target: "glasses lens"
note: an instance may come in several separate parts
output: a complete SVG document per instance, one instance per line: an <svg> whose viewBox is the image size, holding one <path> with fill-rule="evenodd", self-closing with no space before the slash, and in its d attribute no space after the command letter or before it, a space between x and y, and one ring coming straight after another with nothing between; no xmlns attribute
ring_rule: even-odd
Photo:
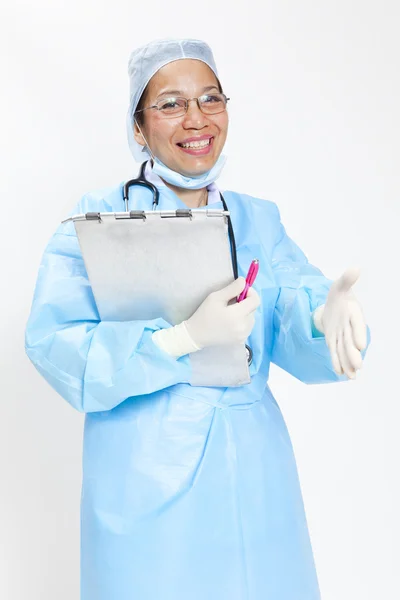
<svg viewBox="0 0 400 600"><path fill-rule="evenodd" d="M166 98L161 100L157 103L157 107L160 112L165 116L177 117L185 114L186 110L186 100L183 98L172 97L170 98Z"/></svg>
<svg viewBox="0 0 400 600"><path fill-rule="evenodd" d="M201 108L204 113L211 114L215 114L224 111L226 107L226 98L224 94L214 94L210 95L206 95L199 97L199 101Z"/></svg>

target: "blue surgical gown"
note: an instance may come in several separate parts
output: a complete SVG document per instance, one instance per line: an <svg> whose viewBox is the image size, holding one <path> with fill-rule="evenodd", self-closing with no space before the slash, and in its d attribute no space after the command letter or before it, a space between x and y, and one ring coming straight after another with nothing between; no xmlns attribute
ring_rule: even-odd
<svg viewBox="0 0 400 600"><path fill-rule="evenodd" d="M236 237L239 274L245 276L252 258L260 259L260 270L254 286L262 299L248 343L254 352L250 384L235 388L194 387L190 385L191 363L189 354L175 360L152 342L152 332L172 325L161 318L145 321L116 322L100 320L72 222L61 224L44 252L26 332L26 352L36 368L65 400L85 415L81 512L81 600L318 600L320 596L293 449L282 414L267 383L271 361L305 383L335 382L347 377L335 375L324 336L314 337L310 313L325 301L331 282L307 258L285 232L277 206L272 202L233 192L224 192ZM124 210L121 186L85 195L71 213ZM151 197L147 189L132 188L130 208L151 209ZM162 188L159 209L186 207L170 189Z"/></svg>

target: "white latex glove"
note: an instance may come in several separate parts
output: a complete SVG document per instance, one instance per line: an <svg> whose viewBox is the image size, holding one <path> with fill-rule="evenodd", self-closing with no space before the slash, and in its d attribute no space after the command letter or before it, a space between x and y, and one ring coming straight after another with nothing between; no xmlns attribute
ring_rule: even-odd
<svg viewBox="0 0 400 600"><path fill-rule="evenodd" d="M177 357L196 351L208 346L229 344L245 342L253 329L255 322L254 312L261 302L259 296L253 288L249 289L246 299L239 303L229 304L231 300L236 298L243 290L245 286L245 277L240 277L226 287L209 295L189 319L176 326L154 332L152 338L157 345L170 354Z"/></svg>
<svg viewBox="0 0 400 600"><path fill-rule="evenodd" d="M224 288L209 295L196 311L185 323L190 336L196 345L202 348L208 346L245 342L254 327L255 321L254 312L260 303L260 299L256 291L252 287L248 291L246 299L241 302L228 305L229 301L237 297L243 290L245 286L245 281L244 277L240 277Z"/></svg>
<svg viewBox="0 0 400 600"><path fill-rule="evenodd" d="M316 328L325 335L326 342L330 351L333 365L335 372L340 375L345 374L351 379L355 378L357 370L361 368L362 364L361 350L365 350L367 343L367 328L360 305L355 297L351 288L359 278L360 272L358 268L349 268L333 283L327 296L326 303L315 310L313 317Z"/></svg>

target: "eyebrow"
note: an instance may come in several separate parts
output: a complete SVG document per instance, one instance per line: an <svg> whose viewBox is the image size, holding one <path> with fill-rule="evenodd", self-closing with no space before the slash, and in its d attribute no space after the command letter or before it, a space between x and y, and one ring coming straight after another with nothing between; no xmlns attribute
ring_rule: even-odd
<svg viewBox="0 0 400 600"><path fill-rule="evenodd" d="M170 95L174 95L183 96L184 93L180 90L164 90L157 96L156 100L162 96L166 95L166 94ZM203 88L203 92L206 92L215 89L219 90L218 86L214 85L210 85L212 86L207 86Z"/></svg>

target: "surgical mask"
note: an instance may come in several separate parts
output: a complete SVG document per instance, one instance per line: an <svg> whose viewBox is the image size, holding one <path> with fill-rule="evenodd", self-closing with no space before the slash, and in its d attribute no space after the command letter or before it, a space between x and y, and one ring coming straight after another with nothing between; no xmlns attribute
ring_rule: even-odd
<svg viewBox="0 0 400 600"><path fill-rule="evenodd" d="M160 160L154 156L143 133L138 125L139 130L146 142L146 147L145 149L151 156L153 164L153 172L170 184L180 188L197 190L206 187L215 181L220 175L227 159L226 155L221 154L212 168L205 173L193 177L183 175L171 169Z"/></svg>
<svg viewBox="0 0 400 600"><path fill-rule="evenodd" d="M192 177L183 175L171 169L157 158L153 158L153 172L160 176L164 180L172 185L183 188L196 190L206 187L217 179L220 175L225 164L227 158L225 155L221 154L212 168L205 173Z"/></svg>

